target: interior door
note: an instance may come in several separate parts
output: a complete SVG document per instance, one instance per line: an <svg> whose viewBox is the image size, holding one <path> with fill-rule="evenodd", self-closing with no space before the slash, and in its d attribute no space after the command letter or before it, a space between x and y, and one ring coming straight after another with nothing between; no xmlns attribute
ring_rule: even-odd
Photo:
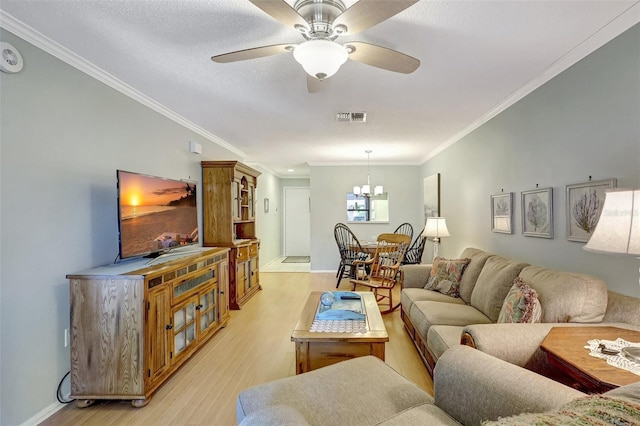
<svg viewBox="0 0 640 426"><path fill-rule="evenodd" d="M310 189L299 187L284 187L284 210L283 214L284 220L284 256L310 256Z"/></svg>

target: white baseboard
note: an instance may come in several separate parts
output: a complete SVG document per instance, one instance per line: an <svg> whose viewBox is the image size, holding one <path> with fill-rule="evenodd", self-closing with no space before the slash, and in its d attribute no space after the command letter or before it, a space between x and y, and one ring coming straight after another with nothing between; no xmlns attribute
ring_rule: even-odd
<svg viewBox="0 0 640 426"><path fill-rule="evenodd" d="M61 409L66 405L58 402L53 403L22 423L20 426L36 426L54 414Z"/></svg>

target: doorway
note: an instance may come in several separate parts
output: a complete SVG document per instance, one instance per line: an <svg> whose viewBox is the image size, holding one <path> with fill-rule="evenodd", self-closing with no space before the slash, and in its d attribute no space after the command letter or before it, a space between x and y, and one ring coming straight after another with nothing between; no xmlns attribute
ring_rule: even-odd
<svg viewBox="0 0 640 426"><path fill-rule="evenodd" d="M283 226L284 234L284 256L310 256L310 189L307 187L284 187L284 205L283 218L284 222Z"/></svg>

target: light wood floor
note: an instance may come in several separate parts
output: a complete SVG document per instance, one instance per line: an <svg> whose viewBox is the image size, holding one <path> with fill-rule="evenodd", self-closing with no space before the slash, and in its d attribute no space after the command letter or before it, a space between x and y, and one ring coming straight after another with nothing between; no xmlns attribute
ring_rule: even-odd
<svg viewBox="0 0 640 426"><path fill-rule="evenodd" d="M310 291L335 289L335 278L333 274L287 273L260 273L262 290L239 311L232 311L229 325L220 331L155 393L146 407L134 408L126 401L105 401L80 410L73 403L69 404L41 424L48 425L236 425L235 402L238 393L249 387L295 374L294 345L290 340L291 333ZM384 316L390 339L386 346L386 363L433 395L433 383L403 327L398 310ZM342 280L341 289L349 290L348 281Z"/></svg>

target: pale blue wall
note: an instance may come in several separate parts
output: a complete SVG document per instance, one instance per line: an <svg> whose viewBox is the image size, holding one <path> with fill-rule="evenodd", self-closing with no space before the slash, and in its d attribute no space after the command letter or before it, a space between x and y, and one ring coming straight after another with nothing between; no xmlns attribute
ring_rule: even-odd
<svg viewBox="0 0 640 426"><path fill-rule="evenodd" d="M452 237L442 240L441 254L452 257L459 255L465 247L472 246L546 267L592 274L605 279L611 289L629 295L640 296L638 281L640 261L634 258L621 258L582 251L583 244L566 240L565 222L565 185L601 179L617 178L618 187L640 188L640 24L631 29L564 72L426 163L421 175L441 174L441 203ZM536 188L553 186L555 236L552 240L522 236L520 192ZM515 193L515 233L511 235L492 233L490 229L490 195L502 191Z"/></svg>
<svg viewBox="0 0 640 426"><path fill-rule="evenodd" d="M366 183L367 173L367 166L313 166L311 170L311 268L313 272L328 271L335 272L339 261L339 256L333 233L333 229L336 223L341 222L346 223L346 194L353 191L353 185ZM412 224L416 233L423 228L422 197L422 181L420 175L420 166L371 166L371 185L382 185L389 196L389 223L355 223L349 225L359 239L371 239L381 233L392 232L400 223L408 222Z"/></svg>
<svg viewBox="0 0 640 426"><path fill-rule="evenodd" d="M69 349L63 346L63 330L69 327L69 296L67 274L113 261L118 253L116 195L116 168L179 179L186 178L201 181L200 160L238 159L236 155L55 58L2 29L1 40L11 43L21 52L25 62L23 71L16 74L0 73L0 165L0 229L0 361L0 425L19 424L57 403L55 396L57 384L69 368ZM259 193L280 194L278 179L266 173L259 178ZM277 236L273 243L277 246L281 233L279 220L275 220L263 228ZM201 142L204 154L198 155L189 152L189 140ZM261 238L264 248L272 244L268 234ZM270 253L261 252L261 260L268 259Z"/></svg>

